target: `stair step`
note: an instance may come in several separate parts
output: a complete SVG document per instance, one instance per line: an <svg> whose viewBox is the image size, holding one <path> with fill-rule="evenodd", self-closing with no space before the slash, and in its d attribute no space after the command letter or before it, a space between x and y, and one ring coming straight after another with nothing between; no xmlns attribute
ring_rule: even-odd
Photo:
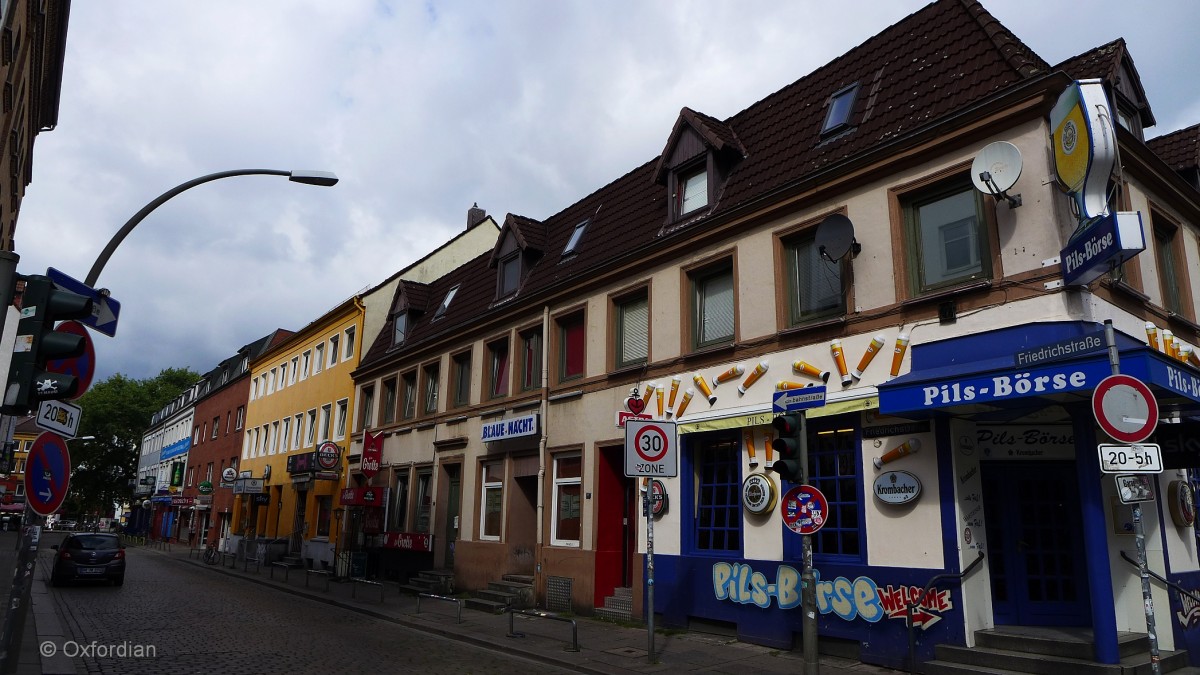
<svg viewBox="0 0 1200 675"><path fill-rule="evenodd" d="M467 608L494 614L500 614L506 609L507 605L479 598L468 598L465 604Z"/></svg>
<svg viewBox="0 0 1200 675"><path fill-rule="evenodd" d="M921 672L925 675L1026 675L1019 671L981 667L966 664L954 663L937 660L921 663Z"/></svg>
<svg viewBox="0 0 1200 675"><path fill-rule="evenodd" d="M612 596L605 598L603 607L615 611L622 611L628 613L632 613L632 598L620 598Z"/></svg>
<svg viewBox="0 0 1200 675"><path fill-rule="evenodd" d="M606 607L595 608L593 614L595 618L603 619L613 621L634 621L631 613L613 609Z"/></svg>
<svg viewBox="0 0 1200 675"><path fill-rule="evenodd" d="M501 581L493 581L488 583L489 590L513 593L515 594L529 591L533 588L532 584L521 582L517 582L506 580Z"/></svg>
<svg viewBox="0 0 1200 675"><path fill-rule="evenodd" d="M1036 654L1048 654L1086 660L1092 659L1094 654L1093 640L1089 637L1066 630L1031 631L1019 629L998 628L975 631L976 646ZM1128 632L1118 633L1118 649L1120 657L1149 652L1149 638L1144 634Z"/></svg>
<svg viewBox="0 0 1200 675"><path fill-rule="evenodd" d="M1009 670L1030 675L1122 675L1122 667L1117 664L1101 664L1087 660L1048 654L1036 654L1025 651L1019 651L981 647L970 648L951 645L938 645L935 649L937 660L946 663L954 663L967 666L994 669Z"/></svg>
<svg viewBox="0 0 1200 675"><path fill-rule="evenodd" d="M627 598L632 600L633 594L633 589L630 587L616 587L613 591L612 597L621 598Z"/></svg>
<svg viewBox="0 0 1200 675"><path fill-rule="evenodd" d="M504 582L509 582L521 584L526 584L532 586L534 579L534 575L505 574L502 578Z"/></svg>
<svg viewBox="0 0 1200 675"><path fill-rule="evenodd" d="M506 606L513 605L518 597L516 594L490 589L485 589L474 592L475 597L485 600L504 604Z"/></svg>

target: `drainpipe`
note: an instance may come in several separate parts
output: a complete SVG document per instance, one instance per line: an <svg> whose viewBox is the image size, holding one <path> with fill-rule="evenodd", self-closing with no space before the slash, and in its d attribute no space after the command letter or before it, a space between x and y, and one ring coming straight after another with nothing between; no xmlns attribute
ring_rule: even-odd
<svg viewBox="0 0 1200 675"><path fill-rule="evenodd" d="M536 521L538 525L536 542L539 556L544 542L545 480L547 459L546 454L548 443L547 416L549 391L548 382L548 350L549 328L549 306L545 305L543 311L541 351L541 399L539 405L541 424L541 431L539 441L539 465L537 489ZM540 574L540 561L535 568L535 574ZM535 590L535 605L537 599Z"/></svg>

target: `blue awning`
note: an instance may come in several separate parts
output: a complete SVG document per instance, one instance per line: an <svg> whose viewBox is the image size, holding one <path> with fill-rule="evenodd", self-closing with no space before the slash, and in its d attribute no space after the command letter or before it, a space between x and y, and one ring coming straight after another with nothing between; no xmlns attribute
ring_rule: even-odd
<svg viewBox="0 0 1200 675"><path fill-rule="evenodd" d="M1088 401L1097 384L1112 373L1106 345L1096 346L1096 337L1104 325L1091 322L1049 322L1026 324L912 346L912 371L878 387L880 414L921 419L939 414L1011 412L1053 403L1074 403ZM1115 331L1121 373L1138 378L1152 387L1163 413L1178 412L1181 417L1200 417L1200 370L1168 356L1119 331Z"/></svg>

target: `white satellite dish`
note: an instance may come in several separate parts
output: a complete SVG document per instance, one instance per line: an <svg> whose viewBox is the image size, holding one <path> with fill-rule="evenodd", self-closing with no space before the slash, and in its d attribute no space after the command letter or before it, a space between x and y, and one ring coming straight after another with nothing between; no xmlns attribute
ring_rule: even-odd
<svg viewBox="0 0 1200 675"><path fill-rule="evenodd" d="M850 252L852 259L861 249L861 245L855 240L852 221L844 214L836 213L824 219L817 227L814 237L814 242L821 256L835 263Z"/></svg>
<svg viewBox="0 0 1200 675"><path fill-rule="evenodd" d="M1021 195L1010 196L1006 192L1015 185L1021 174L1023 164L1019 149L1011 143L1004 141L998 141L985 146L972 162L971 179L977 189L996 198L1006 200L1011 209L1021 205Z"/></svg>

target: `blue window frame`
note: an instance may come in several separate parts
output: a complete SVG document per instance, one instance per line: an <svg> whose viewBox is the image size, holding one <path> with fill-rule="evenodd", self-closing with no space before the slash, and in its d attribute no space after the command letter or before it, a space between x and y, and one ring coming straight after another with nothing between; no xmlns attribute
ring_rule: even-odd
<svg viewBox="0 0 1200 675"><path fill-rule="evenodd" d="M700 554L741 555L743 541L740 464L741 446L737 435L728 433L696 434L689 444L694 481L686 481L685 486L692 488L692 494L684 496L692 510L690 552Z"/></svg>
<svg viewBox="0 0 1200 675"><path fill-rule="evenodd" d="M826 561L841 562L865 562L866 556L865 530L863 523L863 480L859 470L861 463L858 430L849 421L833 416L808 420L809 482L823 493L829 504L829 512L826 522L812 538L814 556ZM785 556L798 560L801 555L801 537L785 537ZM786 484L781 488L785 491L791 487Z"/></svg>

